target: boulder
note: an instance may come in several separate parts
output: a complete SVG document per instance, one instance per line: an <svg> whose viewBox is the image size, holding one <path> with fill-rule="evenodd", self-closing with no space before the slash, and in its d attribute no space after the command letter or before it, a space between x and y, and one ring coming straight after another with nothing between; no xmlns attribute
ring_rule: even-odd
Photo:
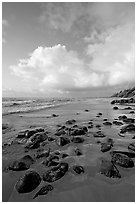
<svg viewBox="0 0 137 204"><path fill-rule="evenodd" d="M88 132L88 130L86 126L82 126L84 127L80 127L76 128L78 127L74 128L73 127L69 129L69 135L71 136L84 135Z"/></svg>
<svg viewBox="0 0 137 204"><path fill-rule="evenodd" d="M99 124L97 124L96 127L99 128L102 126Z"/></svg>
<svg viewBox="0 0 137 204"><path fill-rule="evenodd" d="M132 108L131 107L128 107L124 108L124 110L132 110Z"/></svg>
<svg viewBox="0 0 137 204"><path fill-rule="evenodd" d="M109 119L105 118L104 117L103 121L107 121Z"/></svg>
<svg viewBox="0 0 137 204"><path fill-rule="evenodd" d="M78 174L84 173L84 167L83 166L75 165L74 167L73 165L73 170Z"/></svg>
<svg viewBox="0 0 137 204"><path fill-rule="evenodd" d="M48 184L48 185L43 186L35 195L33 198L34 199L39 196L42 195L46 195L55 188L53 186Z"/></svg>
<svg viewBox="0 0 137 204"><path fill-rule="evenodd" d="M49 170L43 174L43 180L50 183L50 182L54 182L54 181L58 180L64 176L68 170L69 167L67 163L63 162L60 163L60 164L55 167L54 167L50 170Z"/></svg>
<svg viewBox="0 0 137 204"><path fill-rule="evenodd" d="M59 146L63 146L66 145L70 143L70 139L66 137L60 137L57 139L57 143Z"/></svg>
<svg viewBox="0 0 137 204"><path fill-rule="evenodd" d="M60 136L66 134L66 131L64 129L60 129L56 131L55 135Z"/></svg>
<svg viewBox="0 0 137 204"><path fill-rule="evenodd" d="M58 117L60 115L52 114L52 117Z"/></svg>
<svg viewBox="0 0 137 204"><path fill-rule="evenodd" d="M30 137L30 141L36 143L40 143L46 140L47 140L48 137L46 133L44 132L40 133L35 133L34 135Z"/></svg>
<svg viewBox="0 0 137 204"><path fill-rule="evenodd" d="M84 142L84 138L76 136L77 137L73 137L71 140L72 142L77 143L83 143Z"/></svg>
<svg viewBox="0 0 137 204"><path fill-rule="evenodd" d="M41 128L32 129L28 130L25 135L26 138L29 138L36 133L40 132L44 132L45 131L44 128L43 128L39 127Z"/></svg>
<svg viewBox="0 0 137 204"><path fill-rule="evenodd" d="M111 161L116 164L122 167L126 168L130 168L134 167L134 163L132 159L125 155L120 153L116 153L112 155L112 160Z"/></svg>
<svg viewBox="0 0 137 204"><path fill-rule="evenodd" d="M26 170L30 168L30 165L24 162L20 161L14 161L13 163L9 165L8 169L14 171L22 171Z"/></svg>
<svg viewBox="0 0 137 204"><path fill-rule="evenodd" d="M126 125L121 128L120 133L131 132L135 132L135 125L133 124L128 124L130 125Z"/></svg>
<svg viewBox="0 0 137 204"><path fill-rule="evenodd" d="M100 138L107 137L103 134L105 133L100 132L102 131L98 131L92 135L95 137L102 137Z"/></svg>
<svg viewBox="0 0 137 204"><path fill-rule="evenodd" d="M89 112L89 110L87 109L83 110L86 112Z"/></svg>
<svg viewBox="0 0 137 204"><path fill-rule="evenodd" d="M113 121L113 124L119 126L123 125L123 123L119 121L115 121L117 120Z"/></svg>
<svg viewBox="0 0 137 204"><path fill-rule="evenodd" d="M25 148L30 149L36 149L40 147L40 143L38 142L29 142L25 147Z"/></svg>
<svg viewBox="0 0 137 204"><path fill-rule="evenodd" d="M45 157L48 157L50 153L50 147L48 150L44 150L43 152L37 154L36 157L37 159Z"/></svg>
<svg viewBox="0 0 137 204"><path fill-rule="evenodd" d="M71 120L66 121L66 125L71 125L75 123L77 121L73 119Z"/></svg>
<svg viewBox="0 0 137 204"><path fill-rule="evenodd" d="M122 122L129 123L135 123L135 119L131 118L127 118L122 120L124 121Z"/></svg>
<svg viewBox="0 0 137 204"><path fill-rule="evenodd" d="M20 193L28 193L34 190L41 182L41 178L40 176L36 171L32 170L27 172L26 171L25 175L22 176L16 184L16 186L15 186L17 191Z"/></svg>
<svg viewBox="0 0 137 204"><path fill-rule="evenodd" d="M121 178L121 176L118 169L117 168L112 162L107 160L103 159L101 164L100 173L110 178Z"/></svg>
<svg viewBox="0 0 137 204"><path fill-rule="evenodd" d="M34 163L34 159L29 155L26 155L20 159L20 161L26 163L24 164L30 165Z"/></svg>
<svg viewBox="0 0 137 204"><path fill-rule="evenodd" d="M56 140L55 139L54 137L48 137L48 141L52 142Z"/></svg>
<svg viewBox="0 0 137 204"><path fill-rule="evenodd" d="M134 151L135 153L135 143L131 143L130 145L129 143L128 149Z"/></svg>
<svg viewBox="0 0 137 204"><path fill-rule="evenodd" d="M114 110L118 110L119 108L116 106L113 107Z"/></svg>
<svg viewBox="0 0 137 204"><path fill-rule="evenodd" d="M97 114L100 116L103 114L100 112Z"/></svg>
<svg viewBox="0 0 137 204"><path fill-rule="evenodd" d="M123 154L129 157L130 158L135 158L135 152L123 151L118 150L114 150L110 152L111 155L119 153L117 154Z"/></svg>
<svg viewBox="0 0 137 204"><path fill-rule="evenodd" d="M65 158L69 156L69 154L65 153L63 153L62 156L62 158Z"/></svg>
<svg viewBox="0 0 137 204"><path fill-rule="evenodd" d="M133 114L135 113L135 111L131 111L128 113Z"/></svg>
<svg viewBox="0 0 137 204"><path fill-rule="evenodd" d="M108 151L112 148L112 144L108 143L101 143L101 151L104 152Z"/></svg>
<svg viewBox="0 0 137 204"><path fill-rule="evenodd" d="M77 156L81 156L82 155L82 151L78 148L77 149L76 147L75 152Z"/></svg>
<svg viewBox="0 0 137 204"><path fill-rule="evenodd" d="M117 118L119 118L119 120L127 119L127 116L125 115L121 115Z"/></svg>
<svg viewBox="0 0 137 204"><path fill-rule="evenodd" d="M111 122L107 121L103 123L103 124L107 126L111 126L113 124Z"/></svg>

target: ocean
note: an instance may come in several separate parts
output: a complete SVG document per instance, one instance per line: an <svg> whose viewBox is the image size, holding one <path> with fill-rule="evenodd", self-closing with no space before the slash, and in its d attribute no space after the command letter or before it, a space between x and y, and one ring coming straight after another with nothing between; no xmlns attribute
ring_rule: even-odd
<svg viewBox="0 0 137 204"><path fill-rule="evenodd" d="M41 98L9 98L5 97L7 98L2 98L2 115L5 115L17 113L24 113L31 112L44 109L51 108L67 104L74 100L75 99L62 98L64 99L56 98L49 99Z"/></svg>

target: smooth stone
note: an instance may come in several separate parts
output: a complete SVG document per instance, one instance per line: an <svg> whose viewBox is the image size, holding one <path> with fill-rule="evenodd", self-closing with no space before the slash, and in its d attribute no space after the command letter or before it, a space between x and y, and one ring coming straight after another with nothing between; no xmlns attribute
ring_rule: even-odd
<svg viewBox="0 0 137 204"><path fill-rule="evenodd" d="M103 153L109 151L112 147L113 146L109 143L101 143L101 150Z"/></svg>
<svg viewBox="0 0 137 204"><path fill-rule="evenodd" d="M130 125L125 125L125 126L121 128L120 133L131 132L135 132L135 125L133 124L128 124Z"/></svg>
<svg viewBox="0 0 137 204"><path fill-rule="evenodd" d="M32 170L27 172L26 171L25 175L24 175L20 178L16 184L16 186L15 186L17 191L20 193L28 193L34 190L41 182L41 178L40 176L36 171Z"/></svg>
<svg viewBox="0 0 137 204"><path fill-rule="evenodd" d="M30 165L25 163L21 161L14 161L8 168L9 170L16 171L22 171L26 170L30 168Z"/></svg>
<svg viewBox="0 0 137 204"><path fill-rule="evenodd" d="M67 126L68 125L71 125L75 123L77 121L73 119L71 120L66 121Z"/></svg>
<svg viewBox="0 0 137 204"><path fill-rule="evenodd" d="M116 106L113 107L114 110L118 110L119 108Z"/></svg>
<svg viewBox="0 0 137 204"><path fill-rule="evenodd" d="M78 148L77 149L76 147L75 152L77 156L81 156L82 155L82 151Z"/></svg>
<svg viewBox="0 0 137 204"><path fill-rule="evenodd" d="M111 122L107 121L103 123L104 125L111 126L113 124Z"/></svg>

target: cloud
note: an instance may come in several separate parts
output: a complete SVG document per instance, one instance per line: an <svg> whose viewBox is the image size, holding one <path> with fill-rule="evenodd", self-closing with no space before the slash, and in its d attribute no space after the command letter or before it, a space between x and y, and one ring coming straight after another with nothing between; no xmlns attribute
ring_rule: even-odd
<svg viewBox="0 0 137 204"><path fill-rule="evenodd" d="M13 73L22 79L24 83L31 89L41 93L49 92L67 93L72 91L87 90L97 87L105 87L119 85L134 82L135 78L135 67L134 63L135 59L134 47L135 43L134 7L134 3L70 3L72 2L66 3L61 2L59 3L43 3L43 13L41 17L42 22L49 22L52 28L62 30L64 34L69 31L71 35L76 31L82 33L83 36L78 39L84 43L83 52L85 51L83 57L80 57L76 51L71 50L67 50L66 46L60 44L50 47L38 47L25 59L20 59L17 65L13 65L10 67Z"/></svg>
<svg viewBox="0 0 137 204"><path fill-rule="evenodd" d="M108 3L102 2L103 3L99 2L100 3L94 2L57 2L51 3L43 3L42 6L42 13L40 17L41 21L41 22L46 23L48 22L51 27L55 29L59 29L63 31L64 32L71 32L71 34L78 34L79 37L79 33L83 35L88 34L92 33L90 32L95 30L95 29L99 31L103 31L110 27L112 27L123 24L128 21L133 21L134 19L135 12L134 11L135 4L132 2L125 3L115 2L106 2Z"/></svg>
<svg viewBox="0 0 137 204"><path fill-rule="evenodd" d="M6 43L5 35L6 37L6 30L5 32L6 29L9 25L8 21L5 19L3 19L2 22L2 43Z"/></svg>

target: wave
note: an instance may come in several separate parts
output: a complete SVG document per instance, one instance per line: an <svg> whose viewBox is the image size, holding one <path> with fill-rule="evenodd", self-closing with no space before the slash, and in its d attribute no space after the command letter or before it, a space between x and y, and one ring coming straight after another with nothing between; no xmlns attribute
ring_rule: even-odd
<svg viewBox="0 0 137 204"><path fill-rule="evenodd" d="M51 108L55 108L66 104L69 103L68 101L66 102L57 104L53 104L49 103L43 106L28 107L25 107L21 109L20 107L20 109L16 109L15 111L15 109L7 111L6 113L6 111L2 113L3 116L6 115L14 114L19 113L26 113L33 112L46 109Z"/></svg>

